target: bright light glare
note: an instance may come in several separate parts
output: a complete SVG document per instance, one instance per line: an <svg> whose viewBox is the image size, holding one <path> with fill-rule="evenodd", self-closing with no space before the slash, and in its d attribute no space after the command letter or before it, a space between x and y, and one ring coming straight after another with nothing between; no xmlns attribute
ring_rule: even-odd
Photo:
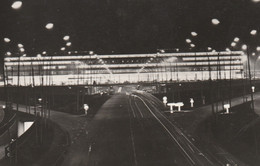
<svg viewBox="0 0 260 166"><path fill-rule="evenodd" d="M59 50L64 51L65 49L65 47L63 47Z"/></svg>
<svg viewBox="0 0 260 166"><path fill-rule="evenodd" d="M44 55L48 52L45 51L43 51L42 54Z"/></svg>
<svg viewBox="0 0 260 166"><path fill-rule="evenodd" d="M4 42L9 43L11 40L8 38L4 38Z"/></svg>
<svg viewBox="0 0 260 166"><path fill-rule="evenodd" d="M186 39L186 43L191 43L191 40L190 39Z"/></svg>
<svg viewBox="0 0 260 166"><path fill-rule="evenodd" d="M37 54L37 57L40 58L41 56L41 54Z"/></svg>
<svg viewBox="0 0 260 166"><path fill-rule="evenodd" d="M257 33L257 31L255 30L251 30L250 34L252 35L256 35Z"/></svg>
<svg viewBox="0 0 260 166"><path fill-rule="evenodd" d="M247 49L247 45L243 44L245 45L242 45L242 49L245 50Z"/></svg>
<svg viewBox="0 0 260 166"><path fill-rule="evenodd" d="M260 46L259 46L255 49L258 51L260 51Z"/></svg>
<svg viewBox="0 0 260 166"><path fill-rule="evenodd" d="M254 52L253 51L252 56L255 56L257 54Z"/></svg>
<svg viewBox="0 0 260 166"><path fill-rule="evenodd" d="M234 43L233 41L231 44L232 47L235 47L236 45L235 41Z"/></svg>
<svg viewBox="0 0 260 166"><path fill-rule="evenodd" d="M211 20L212 24L217 25L221 22L217 19L215 18Z"/></svg>
<svg viewBox="0 0 260 166"><path fill-rule="evenodd" d="M7 57L8 56L11 56L11 52L6 52Z"/></svg>
<svg viewBox="0 0 260 166"><path fill-rule="evenodd" d="M67 35L63 37L63 40L68 41L70 38L71 37Z"/></svg>
<svg viewBox="0 0 260 166"><path fill-rule="evenodd" d="M12 5L11 7L14 9L20 9L22 5L22 2L20 1L15 1Z"/></svg>
<svg viewBox="0 0 260 166"><path fill-rule="evenodd" d="M213 49L210 47L207 48L209 52L210 51Z"/></svg>
<svg viewBox="0 0 260 166"><path fill-rule="evenodd" d="M18 46L20 48L24 47L23 46L23 45L19 43Z"/></svg>
<svg viewBox="0 0 260 166"><path fill-rule="evenodd" d="M195 32L191 32L191 35L195 37L195 36L199 35Z"/></svg>
<svg viewBox="0 0 260 166"><path fill-rule="evenodd" d="M52 23L48 23L47 25L46 23L46 27L45 25L46 29L48 29L49 30L53 28L54 26L54 24Z"/></svg>
<svg viewBox="0 0 260 166"><path fill-rule="evenodd" d="M67 46L71 46L71 42L67 42L66 45Z"/></svg>
<svg viewBox="0 0 260 166"><path fill-rule="evenodd" d="M232 51L228 48L226 48L227 53L228 52L230 52Z"/></svg>
<svg viewBox="0 0 260 166"><path fill-rule="evenodd" d="M195 44L190 44L190 45L193 49L195 46Z"/></svg>
<svg viewBox="0 0 260 166"><path fill-rule="evenodd" d="M20 48L20 52L24 52L26 50L24 48Z"/></svg>
<svg viewBox="0 0 260 166"><path fill-rule="evenodd" d="M235 37L234 40L235 42L239 42L240 39L237 37Z"/></svg>

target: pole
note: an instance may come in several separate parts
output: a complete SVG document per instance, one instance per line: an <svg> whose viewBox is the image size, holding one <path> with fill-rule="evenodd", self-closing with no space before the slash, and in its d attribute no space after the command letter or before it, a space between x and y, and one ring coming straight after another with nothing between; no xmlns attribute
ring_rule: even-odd
<svg viewBox="0 0 260 166"><path fill-rule="evenodd" d="M254 112L254 100L253 93L251 89L252 85L251 74L250 66L249 51L248 46L247 49L247 58L248 60L247 59L248 63L249 79L250 89L251 99L252 109Z"/></svg>

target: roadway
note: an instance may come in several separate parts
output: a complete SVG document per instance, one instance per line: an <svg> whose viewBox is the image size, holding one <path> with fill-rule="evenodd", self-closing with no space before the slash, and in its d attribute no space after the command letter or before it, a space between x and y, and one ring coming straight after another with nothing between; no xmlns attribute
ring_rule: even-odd
<svg viewBox="0 0 260 166"><path fill-rule="evenodd" d="M92 121L88 124L85 136L80 138L82 140L74 150L70 152L64 162L64 166L75 165L102 166L138 166L136 165L145 166L156 166L161 165L168 166L203 165L207 166L214 165L220 165L213 159L203 152L175 125L166 118L159 108L160 102L150 95L146 93L135 93L126 95L125 93L121 93L115 95L105 103L97 113Z"/></svg>
<svg viewBox="0 0 260 166"><path fill-rule="evenodd" d="M113 96L103 105L91 121L87 120L84 116L73 116L55 111L51 111L51 120L59 124L64 129L68 131L71 139L71 144L67 153L64 155L65 159L62 164L64 166L78 165L79 166L131 166L156 166L160 165L167 166L203 165L207 166L214 165L220 165L233 164L244 165L237 160L232 156L228 155L224 150L216 146L212 150L216 153L209 153L210 150L201 149L196 142L172 121L169 120L162 111L161 102L151 94L140 92L126 93L126 88L122 88L120 93ZM205 110L209 110L210 106L206 106L197 109ZM21 106L19 111L26 111L24 106ZM240 101L234 100L233 105ZM221 155L216 156L215 154L225 154L225 156ZM260 95L254 95L258 99Z"/></svg>
<svg viewBox="0 0 260 166"><path fill-rule="evenodd" d="M116 94L108 101L103 105L89 125L88 130L88 139L87 137L88 146L82 152L86 157L73 163L64 162L68 165L109 166L130 166L135 165L150 166L167 165L171 166L178 165L190 165L189 161L181 153L176 144L173 142L171 137L165 132L161 126L153 116L147 109L143 110L145 107L142 102L124 94Z"/></svg>

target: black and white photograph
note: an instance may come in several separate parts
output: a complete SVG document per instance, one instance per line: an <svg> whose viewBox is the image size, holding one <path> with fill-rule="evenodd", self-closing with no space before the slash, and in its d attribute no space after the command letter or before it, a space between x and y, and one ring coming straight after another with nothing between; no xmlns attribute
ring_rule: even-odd
<svg viewBox="0 0 260 166"><path fill-rule="evenodd" d="M260 0L0 0L0 166L260 166Z"/></svg>

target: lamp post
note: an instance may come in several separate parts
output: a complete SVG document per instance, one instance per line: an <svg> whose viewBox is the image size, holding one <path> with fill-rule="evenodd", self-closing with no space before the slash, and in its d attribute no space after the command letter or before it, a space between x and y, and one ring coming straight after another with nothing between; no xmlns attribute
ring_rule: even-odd
<svg viewBox="0 0 260 166"><path fill-rule="evenodd" d="M251 89L252 86L251 71L250 66L250 55L249 57L250 53L248 46L244 44L243 46L242 44L242 49L246 51L247 57L248 72L249 80L249 85ZM250 89L251 103L252 109L254 112L254 100L253 93Z"/></svg>
<svg viewBox="0 0 260 166"><path fill-rule="evenodd" d="M254 83L257 75L256 74L256 66L257 62L260 58L260 56L258 55L257 55L254 62ZM256 50L258 54L260 51L260 46L257 46Z"/></svg>

